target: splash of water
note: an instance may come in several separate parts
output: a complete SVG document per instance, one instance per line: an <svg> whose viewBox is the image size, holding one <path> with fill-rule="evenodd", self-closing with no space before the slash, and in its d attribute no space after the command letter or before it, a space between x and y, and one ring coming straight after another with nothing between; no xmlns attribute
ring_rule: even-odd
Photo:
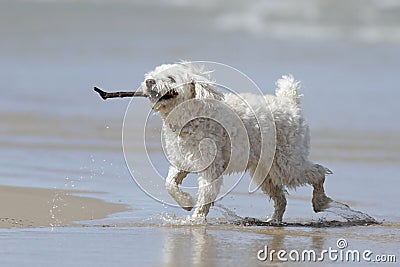
<svg viewBox="0 0 400 267"><path fill-rule="evenodd" d="M315 228L338 227L344 227L379 224L376 220L367 214L352 209L347 205L333 200L329 203L329 207L324 210L326 212L332 213L346 220L347 221L339 220L328 220L322 218L308 222L278 222L248 217L241 217L232 210L220 204L215 204L214 208L223 216L218 218L197 219L190 216L179 217L172 213L163 213L157 217L162 222L159 224L166 226L189 226L212 225L224 225L253 226L286 227L310 227Z"/></svg>
<svg viewBox="0 0 400 267"><path fill-rule="evenodd" d="M365 213L355 210L351 209L348 205L332 200L329 204L328 208L327 208L323 211L327 212L332 213L341 217L345 219L349 222L355 222L369 224L377 224L378 222L372 217Z"/></svg>
<svg viewBox="0 0 400 267"><path fill-rule="evenodd" d="M159 217L160 220L162 225L173 226L179 226L188 225L192 226L199 225L206 225L207 221L203 218L194 218L188 215L183 217L179 217L174 214L166 213L162 213Z"/></svg>
<svg viewBox="0 0 400 267"><path fill-rule="evenodd" d="M177 226L188 225L194 226L195 225L210 225L229 224L238 225L247 219L236 214L235 212L220 204L215 204L213 208L220 212L223 218L207 218L207 220L203 218L194 218L188 215L186 216L180 217L172 213L163 213L158 216L158 218L161 222L161 225ZM153 218L150 219L153 220Z"/></svg>
<svg viewBox="0 0 400 267"><path fill-rule="evenodd" d="M234 224L238 222L239 221L243 221L244 219L244 218L236 214L235 212L220 204L215 204L214 207L215 208L220 212L226 221L228 223L232 223ZM222 222L221 220L220 222Z"/></svg>
<svg viewBox="0 0 400 267"><path fill-rule="evenodd" d="M63 225L59 215L60 213L60 208L61 202L65 201L60 193L61 192L56 191L51 202L49 199L48 203L51 204L51 207L49 211L50 217L50 221L49 223L51 227L55 227Z"/></svg>
<svg viewBox="0 0 400 267"><path fill-rule="evenodd" d="M351 209L348 205L333 200L329 203L329 207L323 211L327 212L332 213L340 217L345 219L347 221L331 220L327 220L324 218L318 219L317 221L305 222L282 222L280 223L272 221L248 217L242 217L238 215L233 211L219 204L214 205L221 213L226 221L219 219L218 223L221 224L222 223L239 225L246 226L269 226L280 227L284 226L289 227L311 227L315 228L328 227L344 227L364 225L379 224L374 218L365 213Z"/></svg>

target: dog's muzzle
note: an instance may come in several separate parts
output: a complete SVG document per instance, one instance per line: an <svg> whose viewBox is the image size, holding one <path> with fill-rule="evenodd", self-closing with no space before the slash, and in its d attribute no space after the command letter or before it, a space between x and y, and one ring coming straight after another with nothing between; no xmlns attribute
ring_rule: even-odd
<svg viewBox="0 0 400 267"><path fill-rule="evenodd" d="M150 100L157 102L158 100L161 96L158 92L154 90L155 84L156 86L156 81L153 79L147 79L145 80L146 90L147 88L146 92Z"/></svg>
<svg viewBox="0 0 400 267"><path fill-rule="evenodd" d="M157 82L153 79L147 79L145 82L147 88L151 90L156 83Z"/></svg>
<svg viewBox="0 0 400 267"><path fill-rule="evenodd" d="M169 90L166 92L162 94L161 93L157 91L156 85L156 81L153 79L146 79L145 81L146 89L146 93L149 98L152 102L157 102L171 99L178 95L177 91L173 89Z"/></svg>

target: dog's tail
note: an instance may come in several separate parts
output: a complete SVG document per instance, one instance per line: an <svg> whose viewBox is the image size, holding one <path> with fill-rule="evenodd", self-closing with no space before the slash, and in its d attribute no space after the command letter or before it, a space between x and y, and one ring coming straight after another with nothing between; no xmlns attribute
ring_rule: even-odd
<svg viewBox="0 0 400 267"><path fill-rule="evenodd" d="M284 76L276 81L276 96L282 101L287 102L293 104L297 106L300 105L300 99L302 95L302 94L299 93L300 87L300 81L296 81L292 75L287 75L289 76L284 75Z"/></svg>

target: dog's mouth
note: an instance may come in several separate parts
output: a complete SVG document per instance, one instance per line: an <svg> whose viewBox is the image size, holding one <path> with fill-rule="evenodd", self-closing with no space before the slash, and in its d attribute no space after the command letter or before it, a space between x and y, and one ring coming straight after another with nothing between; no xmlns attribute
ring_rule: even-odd
<svg viewBox="0 0 400 267"><path fill-rule="evenodd" d="M177 93L173 88L172 90L170 90L163 95L161 97L161 94L155 91L150 91L149 96L153 101L157 102L162 101L169 100L173 98L178 95L178 91Z"/></svg>
<svg viewBox="0 0 400 267"><path fill-rule="evenodd" d="M159 99L160 100L168 100L173 98L179 94L174 90L172 90L174 89L170 90Z"/></svg>

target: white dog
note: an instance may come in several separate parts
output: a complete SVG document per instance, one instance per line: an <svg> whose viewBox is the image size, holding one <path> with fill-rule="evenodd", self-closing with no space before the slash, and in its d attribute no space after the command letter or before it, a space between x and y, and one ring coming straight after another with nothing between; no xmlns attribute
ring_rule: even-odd
<svg viewBox="0 0 400 267"><path fill-rule="evenodd" d="M166 187L169 193L182 208L189 210L195 207L193 218L205 218L218 195L222 184L222 176L229 173L248 171L255 182L274 202L274 212L271 220L281 222L286 206L285 188L294 188L308 183L314 187L312 200L314 211L318 212L327 208L332 200L325 195L323 184L326 175L331 173L329 169L308 160L309 150L309 129L303 118L300 104L299 83L290 76L284 76L276 82L276 94L263 96L252 94L224 94L218 91L215 83L210 78L210 72L197 68L190 64L179 63L159 66L154 70L146 74L141 88L150 101L152 108L160 115L164 122L163 133L165 140L165 150L171 165L166 180ZM190 171L199 175L199 184L197 204L188 193L182 191L179 186Z"/></svg>

